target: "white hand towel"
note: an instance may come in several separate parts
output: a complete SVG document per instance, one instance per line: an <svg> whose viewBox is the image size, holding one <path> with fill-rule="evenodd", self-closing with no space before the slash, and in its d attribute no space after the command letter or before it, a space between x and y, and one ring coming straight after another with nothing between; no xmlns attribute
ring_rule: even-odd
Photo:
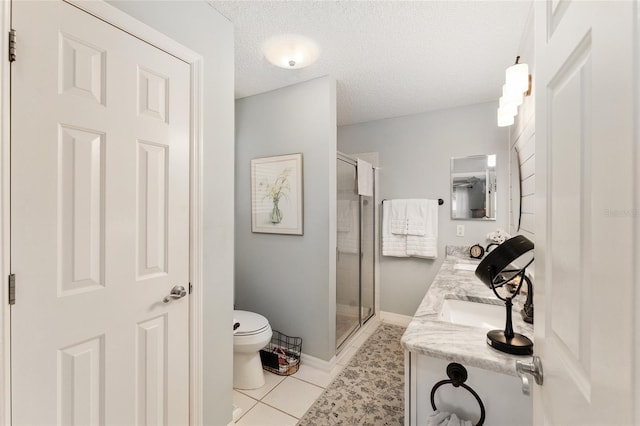
<svg viewBox="0 0 640 426"><path fill-rule="evenodd" d="M401 199L396 199L394 200L388 200L384 202L390 206L389 222L390 228L390 233L398 235L407 235L407 200Z"/></svg>
<svg viewBox="0 0 640 426"><path fill-rule="evenodd" d="M429 200L423 199L408 199L406 203L407 235L411 235L424 236L426 232L427 213Z"/></svg>
<svg viewBox="0 0 640 426"><path fill-rule="evenodd" d="M358 192L359 195L368 196L373 196L373 183L374 179L373 172L373 168L371 164L363 160L359 159L357 161Z"/></svg>
<svg viewBox="0 0 640 426"><path fill-rule="evenodd" d="M392 207L391 212L391 233L399 235L413 235L424 236L426 231L426 226L428 203L429 200L423 199L397 199L389 201Z"/></svg>
<svg viewBox="0 0 640 426"><path fill-rule="evenodd" d="M424 235L407 235L406 248L406 254L410 256L415 257L434 259L437 258L438 232L438 205L436 200L426 200L426 217Z"/></svg>
<svg viewBox="0 0 640 426"><path fill-rule="evenodd" d="M435 238L423 236L416 236L408 235L406 243L406 254L411 257L416 257L430 259L437 259L437 239Z"/></svg>
<svg viewBox="0 0 640 426"><path fill-rule="evenodd" d="M392 210L392 203L390 199L382 203L383 207L382 228L382 252L383 256L407 257L406 248L407 237L404 235L396 235L391 232Z"/></svg>
<svg viewBox="0 0 640 426"><path fill-rule="evenodd" d="M473 423L471 421L458 418L454 413L445 412L441 412L437 410L431 414L427 420L427 426L473 426Z"/></svg>

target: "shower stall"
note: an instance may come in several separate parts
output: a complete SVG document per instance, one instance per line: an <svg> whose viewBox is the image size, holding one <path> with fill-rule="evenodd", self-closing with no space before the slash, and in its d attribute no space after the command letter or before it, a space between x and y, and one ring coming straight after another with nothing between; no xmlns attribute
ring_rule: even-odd
<svg viewBox="0 0 640 426"><path fill-rule="evenodd" d="M360 329L375 313L375 206L375 172L373 196L358 195L358 164L356 160L338 152L337 161L337 224L336 281L336 346L339 350L344 343Z"/></svg>

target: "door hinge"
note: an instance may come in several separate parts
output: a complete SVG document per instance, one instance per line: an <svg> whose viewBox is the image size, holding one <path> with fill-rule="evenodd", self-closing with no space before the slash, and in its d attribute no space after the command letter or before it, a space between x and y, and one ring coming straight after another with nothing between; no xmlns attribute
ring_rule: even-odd
<svg viewBox="0 0 640 426"><path fill-rule="evenodd" d="M14 305L15 303L15 274L10 274L8 278L8 299L9 305Z"/></svg>
<svg viewBox="0 0 640 426"><path fill-rule="evenodd" d="M16 59L16 30L12 28L9 32L9 62L14 62Z"/></svg>
<svg viewBox="0 0 640 426"><path fill-rule="evenodd" d="M193 290L193 287L191 283L190 282L188 287L189 289L189 294L191 294Z"/></svg>

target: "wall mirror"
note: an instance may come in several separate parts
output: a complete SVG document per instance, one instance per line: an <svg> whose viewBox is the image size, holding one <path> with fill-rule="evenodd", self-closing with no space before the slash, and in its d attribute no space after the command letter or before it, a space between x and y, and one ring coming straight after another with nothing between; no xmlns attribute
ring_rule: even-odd
<svg viewBox="0 0 640 426"><path fill-rule="evenodd" d="M496 154L451 158L451 218L466 220L495 220L497 205L496 182Z"/></svg>

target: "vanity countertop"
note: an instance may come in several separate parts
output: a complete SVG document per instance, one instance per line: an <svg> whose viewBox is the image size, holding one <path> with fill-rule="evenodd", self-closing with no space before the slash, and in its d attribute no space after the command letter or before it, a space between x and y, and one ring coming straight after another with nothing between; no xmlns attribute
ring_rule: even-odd
<svg viewBox="0 0 640 426"><path fill-rule="evenodd" d="M445 299L457 299L504 305L493 293L491 289L486 286L476 277L474 271L480 260L471 259L464 249L447 248L447 255L439 271L418 308L401 341L402 346L408 351L433 357L452 361L508 375L517 376L515 368L515 360L529 360L530 356L517 356L500 352L490 347L486 342L487 329L451 323L438 320L438 316ZM526 296L521 294L513 300L513 327L515 332L523 334L533 340L533 325L524 322L519 313ZM471 270L457 269L455 264L468 264ZM526 284L522 287L526 292Z"/></svg>

